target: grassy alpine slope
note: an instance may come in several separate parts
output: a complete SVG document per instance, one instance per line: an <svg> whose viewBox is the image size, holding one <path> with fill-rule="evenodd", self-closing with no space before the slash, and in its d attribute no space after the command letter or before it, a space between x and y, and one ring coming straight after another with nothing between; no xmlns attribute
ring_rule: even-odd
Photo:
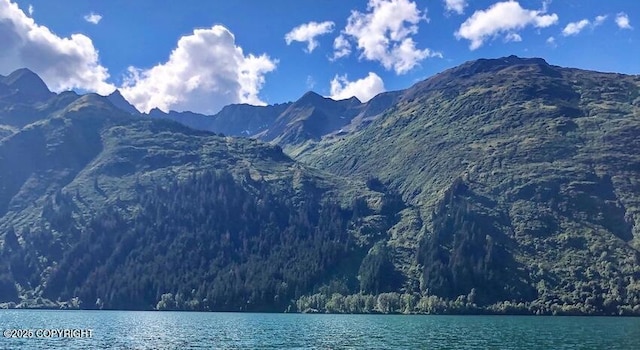
<svg viewBox="0 0 640 350"><path fill-rule="evenodd" d="M419 216L411 215L410 220L423 222L423 236L412 257L420 270L421 292L451 299L471 292L483 294L484 303L508 300L524 302L520 308L535 312L612 313L639 311L640 269L640 142L640 77L587 71L551 66L541 59L522 59L512 56L507 58L472 61L434 76L404 91L399 103L365 129L337 140L325 141L296 158L343 176L377 177L399 191L407 202L419 208ZM416 266L403 264L408 258L396 253L395 263L409 275ZM393 250L397 250L395 242L390 241Z"/></svg>

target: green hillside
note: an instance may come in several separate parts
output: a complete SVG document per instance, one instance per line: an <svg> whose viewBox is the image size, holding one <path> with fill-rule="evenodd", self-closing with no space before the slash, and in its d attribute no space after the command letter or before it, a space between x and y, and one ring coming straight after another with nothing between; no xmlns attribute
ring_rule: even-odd
<svg viewBox="0 0 640 350"><path fill-rule="evenodd" d="M473 289L487 298L530 300L530 310L611 311L624 304L638 311L640 224L640 77L578 70L551 66L541 59L522 59L513 57L474 61L441 73L404 91L400 102L371 125L355 134L322 143L298 156L299 160L341 175L361 177L376 176L400 192L405 200L419 208L420 215L410 219L424 222L423 236L414 255L420 270L421 291L449 298L468 293ZM396 264L402 267L402 259L396 258Z"/></svg>
<svg viewBox="0 0 640 350"><path fill-rule="evenodd" d="M86 95L49 117L28 125L0 142L0 228L3 233L0 270L0 295L3 302L11 302L21 307L53 307L74 305L89 308L124 308L129 309L184 308L203 310L258 310L281 311L290 306L292 300L338 278L348 284L358 284L355 275L339 263L362 259L369 247L356 230L354 219L376 216L389 200L385 194L368 190L363 183L338 177L298 164L282 153L280 148L248 139L237 139L190 129L175 122L134 117L115 108L103 97ZM352 203L357 197L365 204L366 214L353 214ZM175 297L175 306L160 304L169 294ZM384 226L370 225L384 231Z"/></svg>
<svg viewBox="0 0 640 350"><path fill-rule="evenodd" d="M640 77L550 66L543 60L512 57L472 61L434 76L406 90L380 95L364 105L355 100L334 101L309 93L295 103L261 109L247 106L226 109L234 130L261 130L275 140L269 143L192 129L176 122L134 113L123 97L50 93L26 70L1 79L0 93L0 307L168 310L423 313L467 313L640 315ZM291 159L276 142L285 142ZM349 120L349 129L334 131Z"/></svg>

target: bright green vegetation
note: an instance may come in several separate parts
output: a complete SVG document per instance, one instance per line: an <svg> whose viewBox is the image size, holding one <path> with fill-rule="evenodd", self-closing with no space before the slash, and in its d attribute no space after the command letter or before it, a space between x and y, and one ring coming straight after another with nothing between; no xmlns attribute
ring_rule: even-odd
<svg viewBox="0 0 640 350"><path fill-rule="evenodd" d="M470 62L437 75L406 90L384 95L364 105L353 99L336 103L310 93L292 104L264 107L234 106L218 115L233 121L233 130L253 130L273 144L192 129L174 122L131 113L125 101L93 95L48 94L27 71L0 82L0 131L0 301L5 306L149 309L387 313L640 314L640 77L600 73L551 66L540 59L507 58ZM191 126L212 122L203 116L189 115ZM251 114L246 128L240 123L245 112ZM347 113L347 121L339 121L335 113ZM348 120L352 124L345 132L337 132ZM38 93L26 94L35 83Z"/></svg>
<svg viewBox="0 0 640 350"><path fill-rule="evenodd" d="M467 295L475 287L477 301L483 304L504 301L525 303L530 311L552 312L561 308L587 313L639 312L640 269L638 249L640 242L640 77L582 71L551 66L539 59L524 60L510 57L504 59L474 61L435 76L405 91L399 103L365 129L341 139L322 142L299 156L300 160L345 176L376 176L401 193L404 199L419 210L419 214L403 217L396 232L411 237L404 227L423 222L420 242L413 245L410 260L390 234L388 242L395 254L393 263L406 276L420 281L420 291L453 300L459 295Z"/></svg>

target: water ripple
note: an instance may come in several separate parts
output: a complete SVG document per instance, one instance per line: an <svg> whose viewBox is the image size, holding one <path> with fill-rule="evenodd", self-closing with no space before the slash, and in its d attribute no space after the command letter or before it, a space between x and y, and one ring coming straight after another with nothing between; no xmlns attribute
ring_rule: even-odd
<svg viewBox="0 0 640 350"><path fill-rule="evenodd" d="M9 310L0 310L0 325L3 329L45 329L62 328L93 329L93 337L81 339L42 338L34 339L1 338L0 349L25 349L42 348L65 349L106 348L125 349L376 349L607 349L640 349L640 318L572 317L458 316L309 315L291 314L203 313L179 312L80 311Z"/></svg>

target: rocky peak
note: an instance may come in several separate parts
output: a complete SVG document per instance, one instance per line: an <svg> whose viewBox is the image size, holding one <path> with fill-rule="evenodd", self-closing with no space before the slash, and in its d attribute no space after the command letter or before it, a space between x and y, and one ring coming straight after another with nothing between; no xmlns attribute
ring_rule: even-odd
<svg viewBox="0 0 640 350"><path fill-rule="evenodd" d="M0 79L9 89L16 91L23 95L40 102L49 99L53 94L41 78L34 72L26 68L22 68L13 72L9 75Z"/></svg>

